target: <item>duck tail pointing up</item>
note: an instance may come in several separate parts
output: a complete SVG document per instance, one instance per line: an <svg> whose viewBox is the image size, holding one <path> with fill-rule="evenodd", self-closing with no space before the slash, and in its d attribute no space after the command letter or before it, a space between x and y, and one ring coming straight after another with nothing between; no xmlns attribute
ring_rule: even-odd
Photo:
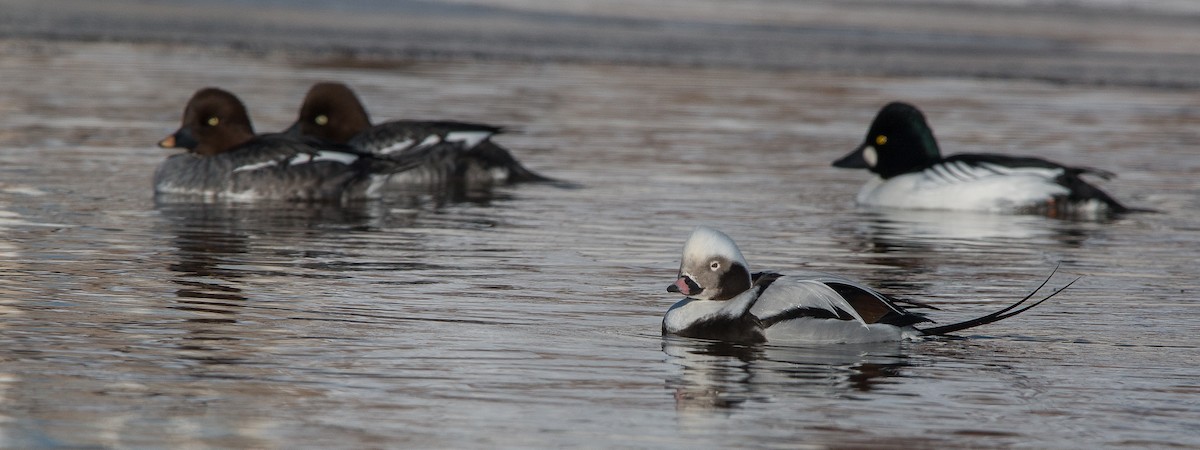
<svg viewBox="0 0 1200 450"><path fill-rule="evenodd" d="M1045 286L1058 270L1057 265L1054 270L1039 286L1019 301L1005 308L987 315L966 321L940 326L922 329L918 329L923 335L930 336L943 335L1002 320L1022 313L1039 305L1060 293L1078 281L1081 277L1073 280L1058 290L1035 302L1022 308L1017 308L1030 299Z"/></svg>

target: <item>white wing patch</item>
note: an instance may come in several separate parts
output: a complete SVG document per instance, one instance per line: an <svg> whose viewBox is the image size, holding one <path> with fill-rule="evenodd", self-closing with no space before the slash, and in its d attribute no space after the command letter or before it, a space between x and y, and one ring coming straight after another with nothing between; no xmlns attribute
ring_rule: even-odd
<svg viewBox="0 0 1200 450"><path fill-rule="evenodd" d="M405 140L394 143L387 146L376 152L379 154L386 155L403 151L411 147L415 140L409 139L405 139Z"/></svg>
<svg viewBox="0 0 1200 450"><path fill-rule="evenodd" d="M417 149L429 147L437 144L443 141L439 135L430 135L418 145L414 147L414 150Z"/></svg>
<svg viewBox="0 0 1200 450"><path fill-rule="evenodd" d="M359 156L354 154L342 152L328 151L319 151L317 156L314 159L314 161L335 161L346 165L350 165L359 159Z"/></svg>
<svg viewBox="0 0 1200 450"><path fill-rule="evenodd" d="M181 186L171 183L164 182L156 185L156 193L169 195L192 196L198 196L203 197L205 201L209 201L226 200L235 202L248 201L253 201L265 198L256 191L252 189L240 191L218 190L193 187Z"/></svg>
<svg viewBox="0 0 1200 450"><path fill-rule="evenodd" d="M1019 176L1038 177L1051 180L1061 175L1064 170L1055 168L1021 167L1017 168L991 163L970 164L962 161L954 161L936 165L922 172L928 177L930 181L950 184L970 182L996 176Z"/></svg>
<svg viewBox="0 0 1200 450"><path fill-rule="evenodd" d="M774 343L817 344L862 344L888 342L896 342L916 335L914 330L902 328L887 324L871 324L863 325L850 321L806 318L800 318L779 323L766 329L764 333L768 342Z"/></svg>
<svg viewBox="0 0 1200 450"><path fill-rule="evenodd" d="M278 161L270 160L266 161L244 165L233 169L232 172L235 173L246 171L252 171L260 169L277 165Z"/></svg>
<svg viewBox="0 0 1200 450"><path fill-rule="evenodd" d="M935 165L925 171L931 180L937 181L949 184L967 182L980 179L985 177L998 175L1000 173L986 167L974 166L959 161Z"/></svg>
<svg viewBox="0 0 1200 450"><path fill-rule="evenodd" d="M1018 168L1008 167L991 163L981 163L980 166L1003 175L1027 175L1040 176L1049 179L1053 179L1059 177L1064 173L1064 169L1058 168L1022 167Z"/></svg>
<svg viewBox="0 0 1200 450"><path fill-rule="evenodd" d="M358 155L343 152L325 151L320 151L315 155L305 153L299 154L288 160L288 165L297 165L323 161L334 161L346 165L350 165L359 158Z"/></svg>
<svg viewBox="0 0 1200 450"><path fill-rule="evenodd" d="M473 148L490 137L493 133L485 131L455 131L447 134L445 140L448 142L462 142L465 148Z"/></svg>

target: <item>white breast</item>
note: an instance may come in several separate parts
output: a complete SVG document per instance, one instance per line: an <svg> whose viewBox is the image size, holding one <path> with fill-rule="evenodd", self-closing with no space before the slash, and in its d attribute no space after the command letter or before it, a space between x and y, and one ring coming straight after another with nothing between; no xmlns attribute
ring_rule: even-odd
<svg viewBox="0 0 1200 450"><path fill-rule="evenodd" d="M733 318L742 316L748 307L757 297L754 290L750 290L727 301L703 300L685 298L671 307L664 317L664 325L669 333L676 333L689 327L701 321L719 316Z"/></svg>

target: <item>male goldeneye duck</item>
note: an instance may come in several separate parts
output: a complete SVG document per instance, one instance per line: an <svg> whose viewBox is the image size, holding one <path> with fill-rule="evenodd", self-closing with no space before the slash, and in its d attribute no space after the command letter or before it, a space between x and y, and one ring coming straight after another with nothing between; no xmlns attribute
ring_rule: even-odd
<svg viewBox="0 0 1200 450"><path fill-rule="evenodd" d="M165 149L184 148L187 152L170 156L158 168L154 177L155 193L161 195L197 196L207 199L251 200L263 198L310 201L343 200L376 196L387 175L413 167L417 162L398 159L384 160L356 153L352 148L278 134L255 135L245 107L237 97L226 91L215 88L205 88L196 92L185 107L181 127L157 144Z"/></svg>
<svg viewBox="0 0 1200 450"><path fill-rule="evenodd" d="M942 158L933 134L922 113L912 105L895 101L883 107L874 119L863 143L854 151L833 163L836 168L865 168L878 175L862 187L855 200L861 205L886 208L960 210L1014 213L1031 213L1055 216L1091 216L1122 213L1131 211L1106 193L1082 179L1081 174L1092 174L1108 180L1113 173L1085 167L1069 167L1040 158L989 154L960 154Z"/></svg>
<svg viewBox="0 0 1200 450"><path fill-rule="evenodd" d="M666 291L687 296L673 306L665 314L662 324L662 334L745 343L859 343L891 341L946 334L1001 320L1027 311L1054 296L1063 289L1018 310L1037 290L1010 306L982 317L947 325L919 328L914 325L932 321L923 314L906 310L900 303L910 307L937 309L927 304L896 299L857 282L839 276L817 272L787 275L770 272L753 273L733 240L719 231L699 226L685 243L678 278Z"/></svg>
<svg viewBox="0 0 1200 450"><path fill-rule="evenodd" d="M464 182L472 185L500 183L537 182L550 182L554 180L532 172L515 159L509 151L491 140L492 136L502 132L501 128L488 125L447 121L430 121L398 120L372 126L367 112L355 93L342 83L320 82L311 87L304 100L298 120L284 133L314 137L329 142L349 145L359 150L384 158L391 158L441 144L452 143L457 145L442 145L438 151L428 152L426 162L405 177L392 180L398 182L439 184L443 183Z"/></svg>

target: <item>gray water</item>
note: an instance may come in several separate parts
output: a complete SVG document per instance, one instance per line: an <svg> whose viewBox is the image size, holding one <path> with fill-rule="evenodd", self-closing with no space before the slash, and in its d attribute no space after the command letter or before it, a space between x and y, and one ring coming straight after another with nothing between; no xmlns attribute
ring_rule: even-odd
<svg viewBox="0 0 1200 450"><path fill-rule="evenodd" d="M147 44L10 41L0 42L0 274L0 448L58 448L701 447L1194 447L1200 445L1198 287L1200 96L1196 91L959 78L822 75L814 72L557 63L386 61L360 67L314 57ZM399 198L345 207L286 204L155 204L150 177L167 153L152 144L176 128L184 103L196 88L217 84L244 99L260 132L287 126L310 83L329 78L355 86L375 118L450 118L508 125L512 131L498 139L531 168L583 187L519 186L463 201ZM818 269L855 277L896 295L934 303L943 324L993 311L1025 295L1059 267L1049 289L1083 277L1064 293L1027 314L946 339L871 346L741 347L659 336L683 239L699 223L716 227L736 238L754 270ZM862 211L851 201L867 174L828 166L857 144L878 107L897 98L923 107L946 151L1030 154L1121 173L1101 186L1129 204L1163 211L1097 222L1018 216Z"/></svg>

